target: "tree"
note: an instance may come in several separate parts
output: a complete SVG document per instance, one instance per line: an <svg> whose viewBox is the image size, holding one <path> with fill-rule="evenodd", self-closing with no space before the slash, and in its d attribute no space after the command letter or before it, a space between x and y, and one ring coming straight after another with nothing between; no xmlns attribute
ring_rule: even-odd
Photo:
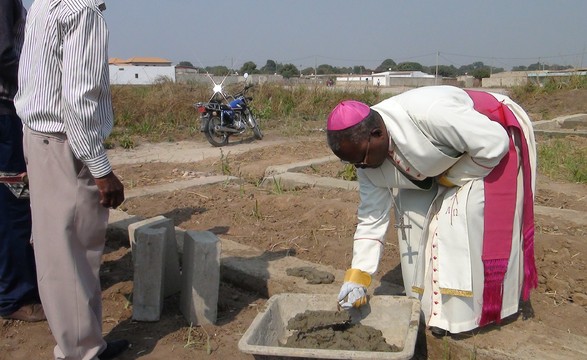
<svg viewBox="0 0 587 360"><path fill-rule="evenodd" d="M364 66L360 65L356 65L352 67L354 68L353 69L352 73L355 74L363 74L368 73L366 68Z"/></svg>
<svg viewBox="0 0 587 360"><path fill-rule="evenodd" d="M401 71L422 71L424 67L420 64L416 62L403 62L399 64L398 64L396 68L396 70Z"/></svg>
<svg viewBox="0 0 587 360"><path fill-rule="evenodd" d="M463 75L467 74L472 75L472 73L476 70L481 68L485 68L485 66L483 62L475 62L473 63L468 65L464 65L460 67L458 71L459 75Z"/></svg>
<svg viewBox="0 0 587 360"><path fill-rule="evenodd" d="M341 67L339 68L338 69L338 74L348 74L352 72L352 68L350 67Z"/></svg>
<svg viewBox="0 0 587 360"><path fill-rule="evenodd" d="M231 73L230 69L229 69L225 66L215 66L211 67L209 66L205 68L205 71L215 76L223 76Z"/></svg>
<svg viewBox="0 0 587 360"><path fill-rule="evenodd" d="M265 66L264 65L261 69L261 72L267 74L273 74L277 72L277 65L275 61L273 60L267 60Z"/></svg>
<svg viewBox="0 0 587 360"><path fill-rule="evenodd" d="M438 68L438 75L442 77L456 77L458 74L458 70L455 66L451 65L450 66L444 65L439 65ZM432 68L429 70L432 71ZM434 69L435 73L436 69Z"/></svg>
<svg viewBox="0 0 587 360"><path fill-rule="evenodd" d="M258 73L258 70L255 68L257 67L255 63L251 61L246 61L240 69L240 74L249 73L249 74Z"/></svg>
<svg viewBox="0 0 587 360"><path fill-rule="evenodd" d="M396 62L391 59L385 59L375 70L375 72L383 72L391 70L396 70L397 65Z"/></svg>
<svg viewBox="0 0 587 360"><path fill-rule="evenodd" d="M324 64L322 64L318 66L316 70L317 75L332 74L333 74L337 73L337 69L330 65Z"/></svg>
<svg viewBox="0 0 587 360"><path fill-rule="evenodd" d="M485 67L486 68L480 68L473 70L473 72L471 74L474 78L480 80L483 78L489 78L490 76L490 72L489 68Z"/></svg>
<svg viewBox="0 0 587 360"><path fill-rule="evenodd" d="M299 76L299 71L295 65L291 64L284 64L280 69L278 73L282 75L284 78L288 78L295 77Z"/></svg>
<svg viewBox="0 0 587 360"><path fill-rule="evenodd" d="M192 67L192 68L194 67L192 63L188 61L180 61L178 64L178 66Z"/></svg>

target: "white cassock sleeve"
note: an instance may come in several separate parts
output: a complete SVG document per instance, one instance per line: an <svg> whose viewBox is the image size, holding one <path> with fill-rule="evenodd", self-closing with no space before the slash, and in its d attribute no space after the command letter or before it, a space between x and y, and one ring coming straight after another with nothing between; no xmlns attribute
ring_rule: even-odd
<svg viewBox="0 0 587 360"><path fill-rule="evenodd" d="M376 272L385 241L385 237L390 219L392 205L391 192L388 188L375 186L365 174L359 168L358 170L360 203L358 209L358 224L354 235L352 267L366 272L372 275Z"/></svg>
<svg viewBox="0 0 587 360"><path fill-rule="evenodd" d="M446 172L447 179L457 185L461 186L472 180L482 178L489 174L507 152L509 147L509 139L506 130L498 123L493 121L474 110L472 101L466 93L461 90L432 103L425 104L417 109L407 109L415 123L440 150L448 154L457 152L463 154L459 160Z"/></svg>

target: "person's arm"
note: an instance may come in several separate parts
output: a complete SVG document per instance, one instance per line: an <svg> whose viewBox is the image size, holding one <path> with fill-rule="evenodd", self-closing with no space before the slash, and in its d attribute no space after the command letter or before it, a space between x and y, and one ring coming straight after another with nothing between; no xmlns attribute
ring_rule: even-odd
<svg viewBox="0 0 587 360"><path fill-rule="evenodd" d="M346 271L343 284L338 296L339 305L346 309L354 307L359 307L367 303L367 289L371 283L371 277L377 270L384 245L392 204L391 194L388 188L374 185L362 169L358 169L360 202L358 210L358 224L354 235L353 252L351 267Z"/></svg>
<svg viewBox="0 0 587 360"><path fill-rule="evenodd" d="M353 255L351 268L359 269L371 275L376 272L385 241L385 237L390 220L392 206L391 191L387 188L376 186L369 180L367 176L361 173L364 170L358 169L360 202L357 213L358 215L358 224L354 235L353 250Z"/></svg>
<svg viewBox="0 0 587 360"><path fill-rule="evenodd" d="M13 0L0 0L0 79L4 79L8 82L14 84L17 82L17 78L19 61L14 42L13 28L16 21L14 15L16 10L15 5Z"/></svg>
<svg viewBox="0 0 587 360"><path fill-rule="evenodd" d="M112 109L103 108L104 103L110 104L110 100L104 101L104 96L110 96L108 89L104 89L104 67L107 61L108 32L103 16L97 8L84 8L65 21L67 27L63 42L63 73L62 77L64 108L64 123L72 151L76 157L86 164L94 177L99 178L104 177L112 171L103 143L102 134L104 123L112 121Z"/></svg>

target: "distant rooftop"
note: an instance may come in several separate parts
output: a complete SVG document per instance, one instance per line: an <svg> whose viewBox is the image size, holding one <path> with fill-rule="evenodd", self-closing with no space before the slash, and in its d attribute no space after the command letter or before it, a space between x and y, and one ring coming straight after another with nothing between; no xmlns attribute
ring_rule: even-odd
<svg viewBox="0 0 587 360"><path fill-rule="evenodd" d="M109 59L109 64L114 65L120 65L118 66L124 65L147 66L167 66L171 65L171 61L163 58L155 57L132 57L128 59L113 58Z"/></svg>

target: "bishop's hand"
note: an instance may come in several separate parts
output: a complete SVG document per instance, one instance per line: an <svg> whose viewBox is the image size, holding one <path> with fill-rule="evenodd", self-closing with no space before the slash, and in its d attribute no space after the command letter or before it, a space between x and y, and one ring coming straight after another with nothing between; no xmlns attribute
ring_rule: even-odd
<svg viewBox="0 0 587 360"><path fill-rule="evenodd" d="M348 310L354 307L357 308L368 303L367 292L367 288L371 282L371 276L367 273L359 269L350 269L346 271L344 281L338 296L338 304L343 308Z"/></svg>
<svg viewBox="0 0 587 360"><path fill-rule="evenodd" d="M354 307L357 308L364 305L368 302L367 295L367 289L360 284L355 283L351 282L345 282L342 286L340 292L338 296L338 302L341 307L346 310L350 309Z"/></svg>

